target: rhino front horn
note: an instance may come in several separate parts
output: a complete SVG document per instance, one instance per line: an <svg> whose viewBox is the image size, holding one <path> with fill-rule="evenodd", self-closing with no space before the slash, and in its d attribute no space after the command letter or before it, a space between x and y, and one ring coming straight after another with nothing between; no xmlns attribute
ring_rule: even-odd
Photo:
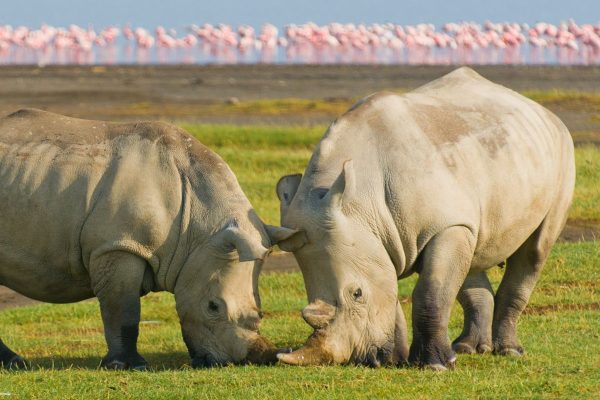
<svg viewBox="0 0 600 400"><path fill-rule="evenodd" d="M316 365L326 365L333 364L333 357L321 347L318 343L320 340L313 336L307 341L306 345L297 350L290 353L281 353L277 354L277 358L282 362L286 364L301 366Z"/></svg>

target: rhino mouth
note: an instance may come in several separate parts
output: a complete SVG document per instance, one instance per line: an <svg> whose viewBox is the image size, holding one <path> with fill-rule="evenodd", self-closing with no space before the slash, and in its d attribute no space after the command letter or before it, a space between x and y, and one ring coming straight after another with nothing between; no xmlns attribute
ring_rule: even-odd
<svg viewBox="0 0 600 400"><path fill-rule="evenodd" d="M194 347L190 338L186 335L184 335L184 341L188 350L189 355L192 360L192 364L191 364L193 368L211 368L224 366L230 364L229 362L224 362L219 360L212 354L208 351Z"/></svg>

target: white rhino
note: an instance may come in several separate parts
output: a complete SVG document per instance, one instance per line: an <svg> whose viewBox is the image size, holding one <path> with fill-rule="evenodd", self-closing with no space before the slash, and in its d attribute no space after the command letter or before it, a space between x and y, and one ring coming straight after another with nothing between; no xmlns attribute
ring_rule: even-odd
<svg viewBox="0 0 600 400"><path fill-rule="evenodd" d="M572 197L575 175L573 142L565 125L551 112L515 92L484 79L470 68L461 68L405 95L381 93L364 98L330 126L314 153L304 174L282 177L276 189L281 202L281 222L290 232L279 232L281 249L293 251L303 273L310 303L301 314L316 331L297 352L278 355L283 362L291 364L343 363L352 362L376 365L408 359L411 364L439 369L454 365L455 352L494 352L519 355L523 352L516 335L516 321L526 305L544 263L565 222ZM416 272L420 275L413 293L413 341L409 352L404 318L398 302L396 280ZM456 295L465 312L464 330L451 346L447 331L451 307ZM507 260L506 271L495 297L485 271Z"/></svg>
<svg viewBox="0 0 600 400"><path fill-rule="evenodd" d="M184 339L195 367L209 366L246 361L261 362L276 361L276 350L259 334L260 306L257 283L259 270L271 244L265 228L242 191L234 175L223 160L179 128L159 122L121 124L76 119L37 110L22 110L0 119L0 283L34 299L56 303L74 302L96 296L99 300L108 351L101 364L110 368L145 369L146 361L138 354L136 346L140 316L140 297L151 291L168 291L174 293ZM0 341L0 363L5 367L21 366L25 361Z"/></svg>

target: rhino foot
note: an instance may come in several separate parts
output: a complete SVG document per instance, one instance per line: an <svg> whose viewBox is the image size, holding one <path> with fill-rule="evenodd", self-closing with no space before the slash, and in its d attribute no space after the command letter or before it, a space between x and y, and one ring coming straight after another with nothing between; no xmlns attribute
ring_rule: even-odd
<svg viewBox="0 0 600 400"><path fill-rule="evenodd" d="M202 369L220 367L224 366L224 364L220 363L209 354L204 354L206 355L201 355L193 357L192 362L192 368L197 369Z"/></svg>
<svg viewBox="0 0 600 400"><path fill-rule="evenodd" d="M14 356L7 360L2 360L0 363L1 367L5 368L6 369L26 369L29 367L26 361L20 356L16 354Z"/></svg>
<svg viewBox="0 0 600 400"><path fill-rule="evenodd" d="M518 345L512 346L508 346L496 345L494 349L494 354L504 356L516 357L520 357L524 355L525 351L522 346Z"/></svg>
<svg viewBox="0 0 600 400"><path fill-rule="evenodd" d="M437 372L441 372L446 371L449 369L454 369L456 361L456 357L452 358L454 359L449 360L448 364L445 366L441 364L434 364L424 365L423 368L425 369L429 369Z"/></svg>
<svg viewBox="0 0 600 400"><path fill-rule="evenodd" d="M437 371L444 371L449 368L452 369L455 367L456 359L456 354L448 344L441 345L437 345L433 343L427 343L422 340L414 339L410 349L409 360L410 364L422 368L431 369Z"/></svg>
<svg viewBox="0 0 600 400"><path fill-rule="evenodd" d="M102 360L101 365L102 368L117 370L126 370L145 371L148 365L144 358L138 354L131 356L125 357L111 356L107 356Z"/></svg>
<svg viewBox="0 0 600 400"><path fill-rule="evenodd" d="M17 354L4 344L4 342L0 339L0 368L11 369L26 369L28 366L26 362L22 357Z"/></svg>
<svg viewBox="0 0 600 400"><path fill-rule="evenodd" d="M491 343L491 339L490 341L483 341L478 338L462 337L458 337L452 344L452 348L455 352L465 354L473 354L477 353L481 354L488 353L492 352L493 348Z"/></svg>

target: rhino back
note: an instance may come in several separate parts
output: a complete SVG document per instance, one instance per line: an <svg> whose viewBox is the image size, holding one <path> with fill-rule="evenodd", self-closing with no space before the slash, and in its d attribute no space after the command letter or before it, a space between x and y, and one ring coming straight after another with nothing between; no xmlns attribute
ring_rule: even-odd
<svg viewBox="0 0 600 400"><path fill-rule="evenodd" d="M558 183L574 180L573 144L568 131L558 118L539 105L508 89L488 81L467 68L462 68L403 96L381 92L360 102L331 126L314 153L299 189L306 197L313 187L329 187L339 173L345 160L352 159L357 172L356 185L364 193L362 200L392 213L405 249L407 264L412 264L431 237L448 226L463 225L470 228L478 241L474 264L490 266L511 254L540 224L562 186Z"/></svg>

